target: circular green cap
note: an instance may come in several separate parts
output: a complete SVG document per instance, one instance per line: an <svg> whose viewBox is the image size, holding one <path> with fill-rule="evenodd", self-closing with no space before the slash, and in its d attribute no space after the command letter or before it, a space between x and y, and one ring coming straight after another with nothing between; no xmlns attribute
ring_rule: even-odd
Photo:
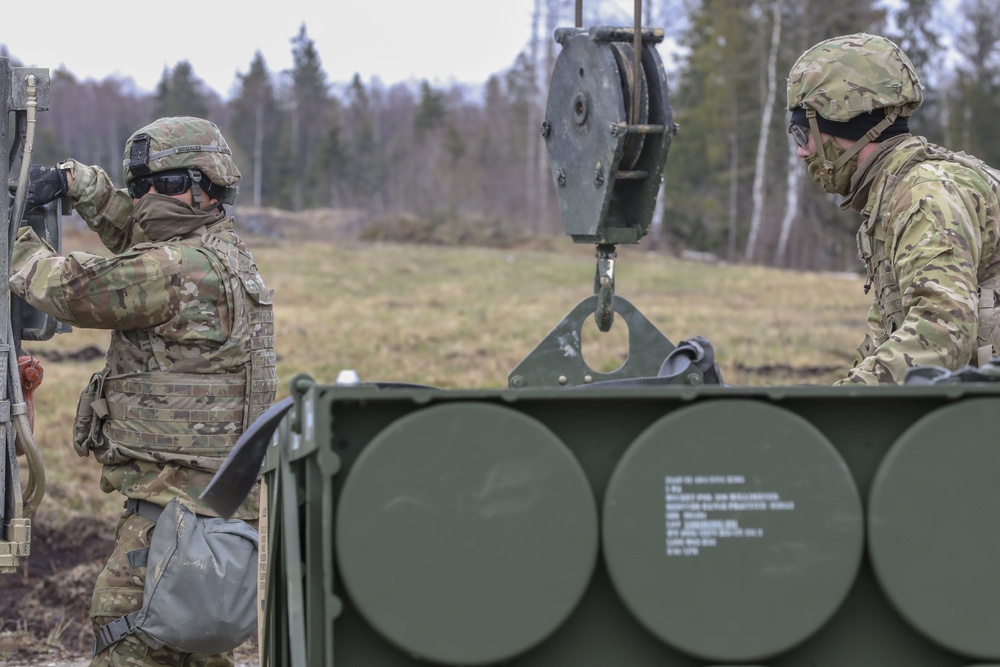
<svg viewBox="0 0 1000 667"><path fill-rule="evenodd" d="M615 590L638 621L664 642L692 656L719 662L758 661L788 650L820 628L840 606L855 579L863 549L863 517L859 494L846 464L827 438L804 418L766 403L747 400L716 400L678 410L653 423L629 447L613 473L605 497L602 521L604 554Z"/></svg>
<svg viewBox="0 0 1000 667"><path fill-rule="evenodd" d="M1000 660L1000 532L997 528L1000 504L997 482L1000 477L1000 456L994 423L1000 410L1000 399L981 397L937 409L916 422L900 436L882 462L873 482L868 511L869 551L876 575L892 604L907 621L928 638L946 648L972 658L994 661Z"/></svg>
<svg viewBox="0 0 1000 667"><path fill-rule="evenodd" d="M593 572L598 548L597 507L584 471L565 445L541 423L510 408L487 404L464 402L430 407L397 419L372 440L350 470L338 503L336 537L340 576L350 597L363 617L384 637L411 655L441 664L485 664L509 659L541 642L561 624L581 599Z"/></svg>

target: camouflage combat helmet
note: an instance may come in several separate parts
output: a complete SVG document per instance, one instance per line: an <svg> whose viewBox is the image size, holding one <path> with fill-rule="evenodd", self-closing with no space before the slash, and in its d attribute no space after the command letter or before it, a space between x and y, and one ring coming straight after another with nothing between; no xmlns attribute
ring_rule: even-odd
<svg viewBox="0 0 1000 667"><path fill-rule="evenodd" d="M232 204L235 200L241 175L232 157L232 152L218 127L210 121L190 116L161 118L136 131L125 144L123 168L127 184L134 177L170 170L187 170L195 182L192 191L196 206L200 206L201 190L209 188L198 186L202 175L208 179L215 188L221 190L216 198L225 204Z"/></svg>
<svg viewBox="0 0 1000 667"><path fill-rule="evenodd" d="M911 62L895 43L883 37L862 32L822 41L802 54L791 69L787 88L788 110L799 108L813 109L821 116L833 122L846 122L863 113L869 113L877 109L897 109L900 114L907 115L921 104L922 94L919 79Z"/></svg>
<svg viewBox="0 0 1000 667"><path fill-rule="evenodd" d="M869 143L876 140L899 119L902 124L922 100L922 87L912 63L896 44L884 37L862 33L855 33L822 41L804 52L793 65L787 81L787 109L793 113L793 123L803 109L823 168L820 182L832 181L832 174L843 167ZM843 128L850 127L859 135L848 137L855 140L854 145L834 160L828 159L820 135L821 130L836 136L848 136L837 132L838 125ZM805 124L800 115L799 122Z"/></svg>

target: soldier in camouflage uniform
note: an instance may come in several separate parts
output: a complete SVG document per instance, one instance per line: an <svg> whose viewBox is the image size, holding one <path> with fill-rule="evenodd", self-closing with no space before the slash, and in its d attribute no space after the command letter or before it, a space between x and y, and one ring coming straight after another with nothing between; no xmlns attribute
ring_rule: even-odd
<svg viewBox="0 0 1000 667"><path fill-rule="evenodd" d="M790 128L809 173L828 192L843 196L841 207L856 210L865 218L857 235L860 256L867 268L866 294L873 289L873 304L868 317L871 332L859 349L861 359L839 384L900 384L911 366L931 365L954 369L968 364L982 365L1000 350L997 295L1000 284L1000 206L997 198L1000 174L977 158L948 150L909 133L908 118L922 101L921 85L910 61L895 44L881 36L854 34L823 41L806 51L793 66L788 79L787 106L792 115Z"/></svg>
<svg viewBox="0 0 1000 667"><path fill-rule="evenodd" d="M92 451L103 467L101 486L105 492L119 492L129 500L117 526L115 550L95 586L91 614L98 640L92 665L154 665L214 667L233 664L232 653L213 655L180 654L165 647L154 650L132 635L106 636L102 646L101 629L142 606L145 567L128 563L127 552L147 546L156 524L144 515L177 497L203 516L214 513L197 499L245 428L273 402L276 386L272 298L223 204L234 200L240 175L225 140L216 125L194 117L161 118L133 134L125 146L126 189L116 189L103 169L69 160L51 168L32 166L29 205L38 205L64 194L113 255L106 257L76 251L62 258L28 228L22 228L13 248L11 290L36 307L75 327L111 329L106 368L93 379L81 402L74 439L81 457ZM258 506L256 492L240 508L235 516L255 523Z"/></svg>

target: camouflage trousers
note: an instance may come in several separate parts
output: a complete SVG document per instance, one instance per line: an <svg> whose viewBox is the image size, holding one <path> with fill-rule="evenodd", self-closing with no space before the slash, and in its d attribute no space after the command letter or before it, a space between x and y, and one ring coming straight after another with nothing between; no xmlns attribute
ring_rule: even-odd
<svg viewBox="0 0 1000 667"><path fill-rule="evenodd" d="M104 569L97 578L93 596L90 616L96 633L99 628L118 617L138 610L142 607L145 576L145 567L130 568L126 554L130 551L147 547L155 526L153 522L139 515L126 511L118 522L114 550ZM148 666L165 667L234 667L233 652L213 655L184 654L166 648L154 649L135 636L129 635L122 640L112 645L93 658L90 667Z"/></svg>

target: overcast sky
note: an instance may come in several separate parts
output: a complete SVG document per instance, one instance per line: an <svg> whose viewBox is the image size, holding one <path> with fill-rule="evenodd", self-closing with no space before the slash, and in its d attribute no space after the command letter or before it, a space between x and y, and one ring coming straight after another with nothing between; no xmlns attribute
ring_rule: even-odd
<svg viewBox="0 0 1000 667"><path fill-rule="evenodd" d="M157 0L153 2L110 0L88 3L77 0L47 0L43 2L4 0L0 39L12 56L26 65L56 69L63 66L81 80L100 79L113 75L132 78L140 90L153 91L164 70L188 59L196 75L224 97L230 96L238 72L246 73L256 50L260 50L273 73L291 67L291 42L303 23L317 48L330 83L348 82L357 71L366 82L377 76L386 85L411 79L427 79L436 84L484 82L490 75L509 68L530 39L532 0L335 0L331 3L318 0L247 0L239 2ZM618 0L621 6L631 8L633 2Z"/></svg>
<svg viewBox="0 0 1000 667"><path fill-rule="evenodd" d="M114 76L133 79L138 89L152 93L164 70L185 59L191 63L197 76L226 99L231 96L238 72L245 73L258 49L273 73L291 68L291 41L304 23L316 47L330 83L346 83L358 72L366 83L376 78L389 85L402 81L426 79L439 87L454 83L483 84L490 75L507 70L530 41L533 0L287 0L199 1L160 0L150 1L100 0L88 3L77 0L2 0L0 44L25 65L55 69L63 66L82 80ZM631 25L634 0L584 0L584 11L598 13L603 24ZM936 18L946 21L953 18L955 0L943 0L947 9Z"/></svg>

